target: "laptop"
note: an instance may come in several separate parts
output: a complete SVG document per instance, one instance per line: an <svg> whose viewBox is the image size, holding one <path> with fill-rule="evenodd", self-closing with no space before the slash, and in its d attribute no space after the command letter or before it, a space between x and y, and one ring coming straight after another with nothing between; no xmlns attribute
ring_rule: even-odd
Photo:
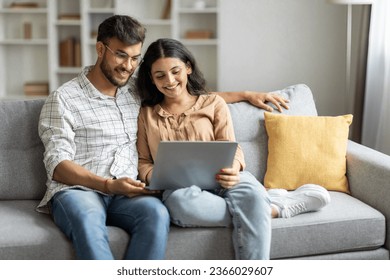
<svg viewBox="0 0 390 280"><path fill-rule="evenodd" d="M156 158L154 165L151 181L147 188L153 190L175 189L188 187L195 185L203 189L215 189L219 187L215 177L222 168L231 167L233 162L236 151L238 146L237 142L221 141L161 141L159 144Z"/></svg>

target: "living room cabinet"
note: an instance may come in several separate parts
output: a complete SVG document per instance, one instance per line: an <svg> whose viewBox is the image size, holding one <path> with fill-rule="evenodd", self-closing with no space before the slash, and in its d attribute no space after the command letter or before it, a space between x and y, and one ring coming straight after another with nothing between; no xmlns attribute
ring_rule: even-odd
<svg viewBox="0 0 390 280"><path fill-rule="evenodd" d="M46 86L46 94L77 75L83 66L94 64L96 60L95 44L98 26L105 18L115 14L128 14L138 19L147 29L144 51L151 42L159 38L173 38L181 40L194 54L205 76L209 90L217 90L218 58L218 22L219 0L73 0L40 0L22 1L0 0L0 99L36 98L45 96L45 92L25 92L26 87L33 85Z"/></svg>
<svg viewBox="0 0 390 280"><path fill-rule="evenodd" d="M48 9L46 0L36 1L27 7L17 5L10 1L0 0L0 97L17 97L23 95L23 87L25 83L48 82L48 67L49 59L47 55L49 48L48 27Z"/></svg>
<svg viewBox="0 0 390 280"><path fill-rule="evenodd" d="M217 79L218 71L217 67L218 63L218 51L219 43L218 24L219 20L218 16L219 12L219 0L211 0L207 1L201 0L197 1L183 0L174 1L173 14L173 38L176 38L183 42L194 55L206 79L208 88L214 91L218 89Z"/></svg>
<svg viewBox="0 0 390 280"><path fill-rule="evenodd" d="M76 76L80 71L81 67L92 64L96 61L95 48L96 36L99 23L115 13L114 6L114 1L108 0L85 0L81 1L75 0L57 0L55 1L49 1L49 16L50 52L49 64L50 74L49 78L51 91L56 89L60 85Z"/></svg>
<svg viewBox="0 0 390 280"><path fill-rule="evenodd" d="M212 90L218 90L218 55L219 41L218 37L219 13L219 0L145 0L141 1L137 0L117 0L115 9L117 14L128 14L140 20L147 28L147 32L144 50L152 42L160 38L172 38L179 39L194 55L206 79L208 88Z"/></svg>

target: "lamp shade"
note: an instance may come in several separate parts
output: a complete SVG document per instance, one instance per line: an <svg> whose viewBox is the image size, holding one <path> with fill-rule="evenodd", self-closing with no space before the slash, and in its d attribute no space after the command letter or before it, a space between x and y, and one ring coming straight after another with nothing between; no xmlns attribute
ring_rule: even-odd
<svg viewBox="0 0 390 280"><path fill-rule="evenodd" d="M369 4L373 4L374 0L328 0L329 3L335 4L352 5L360 5Z"/></svg>

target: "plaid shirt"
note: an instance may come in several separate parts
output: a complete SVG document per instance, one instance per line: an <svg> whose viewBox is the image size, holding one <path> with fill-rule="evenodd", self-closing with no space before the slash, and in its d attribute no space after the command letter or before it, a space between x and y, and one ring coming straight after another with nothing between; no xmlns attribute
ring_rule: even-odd
<svg viewBox="0 0 390 280"><path fill-rule="evenodd" d="M47 204L56 192L68 188L75 188L90 189L83 186L70 186L57 182L52 179L55 167L63 160L70 160L98 175L104 177L129 177L133 179L137 179L138 155L136 147L137 121L140 108L140 101L136 93L134 79L130 79L127 85L118 89L115 97L110 97L102 94L90 83L86 76L92 67L86 67L77 77L61 86L58 90L49 95L42 109L39 124L39 134L45 147L44 158L48 178L46 194L36 210L48 213Z"/></svg>

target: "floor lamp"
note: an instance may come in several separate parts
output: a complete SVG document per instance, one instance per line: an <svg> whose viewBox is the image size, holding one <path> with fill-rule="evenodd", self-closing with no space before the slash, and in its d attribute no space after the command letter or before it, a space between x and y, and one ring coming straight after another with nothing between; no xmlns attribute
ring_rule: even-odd
<svg viewBox="0 0 390 280"><path fill-rule="evenodd" d="M347 38L346 61L346 99L347 99L345 107L346 108L346 112L344 113L350 113L352 112L348 112L348 101L350 100L351 90L351 52L352 30L352 5L359 5L372 4L374 0L328 0L329 3L347 5Z"/></svg>

